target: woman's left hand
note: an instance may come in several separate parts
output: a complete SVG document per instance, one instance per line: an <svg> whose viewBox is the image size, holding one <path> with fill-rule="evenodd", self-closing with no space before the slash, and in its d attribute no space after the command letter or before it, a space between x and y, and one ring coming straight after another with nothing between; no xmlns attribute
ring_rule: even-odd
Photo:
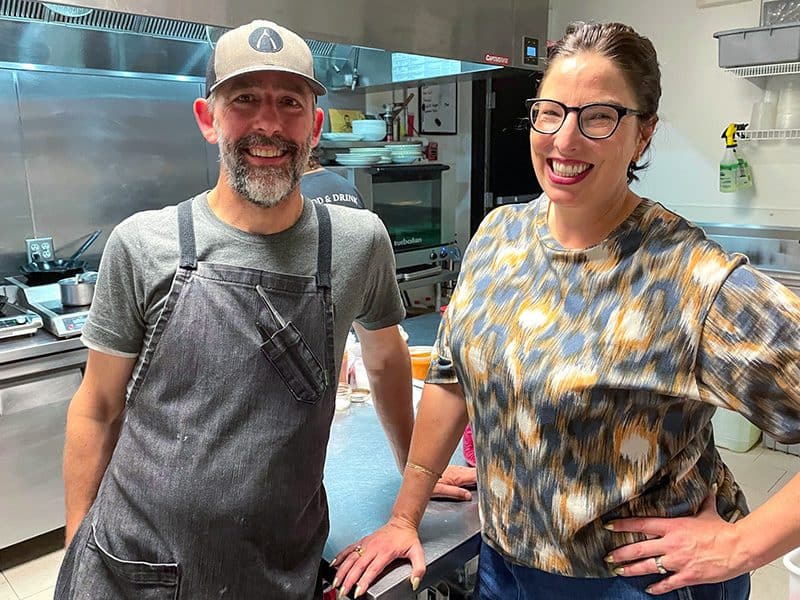
<svg viewBox="0 0 800 600"><path fill-rule="evenodd" d="M667 577L647 588L648 593L663 594L682 587L723 581L736 577L743 572L734 561L738 539L735 526L721 519L717 513L715 492L707 497L698 513L690 517L664 518L632 518L620 519L612 522L614 532L638 532L648 536L647 540L623 546L613 551L605 560L619 566L614 570L619 576L637 576L661 573Z"/></svg>

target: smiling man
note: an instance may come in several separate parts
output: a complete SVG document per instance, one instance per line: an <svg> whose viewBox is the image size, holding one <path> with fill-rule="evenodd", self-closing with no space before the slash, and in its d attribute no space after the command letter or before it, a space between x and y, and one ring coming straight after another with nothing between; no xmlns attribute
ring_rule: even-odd
<svg viewBox="0 0 800 600"><path fill-rule="evenodd" d="M90 350L85 377L69 408L64 468L67 509L67 549L55 598L140 599L270 598L305 599L313 597L321 553L328 533L328 512L322 477L340 363L347 333L355 321L379 415L401 468L405 466L413 421L409 356L396 325L405 315L395 279L393 253L385 228L373 213L304 201L298 186L312 146L319 140L323 117L315 98L327 91L314 77L310 48L295 34L271 22L256 21L222 35L209 62L207 96L194 101L194 115L206 141L219 145L221 168L216 187L174 206L136 214L117 226L105 249L92 310L82 335ZM466 491L442 484L437 493L464 498Z"/></svg>

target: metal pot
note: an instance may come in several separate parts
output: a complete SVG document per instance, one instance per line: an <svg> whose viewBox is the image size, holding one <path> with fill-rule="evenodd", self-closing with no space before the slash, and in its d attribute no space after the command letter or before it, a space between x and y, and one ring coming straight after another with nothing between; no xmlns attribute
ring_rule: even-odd
<svg viewBox="0 0 800 600"><path fill-rule="evenodd" d="M91 272L80 273L72 277L65 278L58 281L60 289L61 303L65 306L86 306L91 304L94 295L97 273Z"/></svg>

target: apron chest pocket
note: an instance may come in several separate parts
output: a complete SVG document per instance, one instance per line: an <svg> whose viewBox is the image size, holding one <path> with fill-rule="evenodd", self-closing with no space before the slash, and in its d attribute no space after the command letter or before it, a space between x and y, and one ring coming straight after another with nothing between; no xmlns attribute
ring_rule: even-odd
<svg viewBox="0 0 800 600"><path fill-rule="evenodd" d="M88 539L78 584L79 588L89 590L98 598L118 598L144 600L174 600L178 598L179 586L179 567L177 563L153 563L120 559L109 552L98 542L94 526Z"/></svg>
<svg viewBox="0 0 800 600"><path fill-rule="evenodd" d="M273 366L292 394L297 400L308 403L315 403L319 401L327 386L326 371L307 344L300 333L292 323L288 322L270 336L261 324L256 324L264 340L260 348L262 352Z"/></svg>

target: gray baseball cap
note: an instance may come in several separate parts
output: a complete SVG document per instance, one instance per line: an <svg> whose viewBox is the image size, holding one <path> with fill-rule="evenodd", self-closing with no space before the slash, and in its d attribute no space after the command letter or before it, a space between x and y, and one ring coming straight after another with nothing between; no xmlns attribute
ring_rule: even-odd
<svg viewBox="0 0 800 600"><path fill-rule="evenodd" d="M262 71L278 71L294 74L306 80L315 95L319 96L326 95L327 89L314 78L313 59L307 43L295 33L273 22L261 20L257 20L227 32L220 37L209 59L206 78L206 97L223 82L243 74Z"/></svg>

